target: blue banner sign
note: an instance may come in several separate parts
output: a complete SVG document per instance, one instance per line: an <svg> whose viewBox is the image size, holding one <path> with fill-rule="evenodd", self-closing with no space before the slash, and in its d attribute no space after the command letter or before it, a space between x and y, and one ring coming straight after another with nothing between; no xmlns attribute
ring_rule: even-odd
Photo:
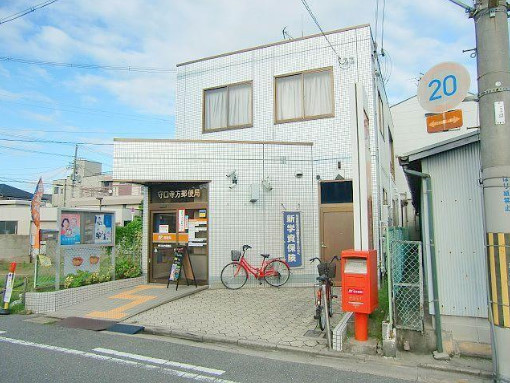
<svg viewBox="0 0 510 383"><path fill-rule="evenodd" d="M298 267L302 265L302 257L301 234L301 219L300 212L285 211L283 214L283 222L284 226L283 230L284 238L284 250L285 258L290 267Z"/></svg>

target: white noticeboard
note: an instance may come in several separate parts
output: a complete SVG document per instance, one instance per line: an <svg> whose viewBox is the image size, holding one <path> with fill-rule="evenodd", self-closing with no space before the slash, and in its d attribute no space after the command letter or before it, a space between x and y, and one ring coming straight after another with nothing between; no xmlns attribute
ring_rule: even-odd
<svg viewBox="0 0 510 383"><path fill-rule="evenodd" d="M494 102L495 116L495 124L498 125L504 125L505 123L505 109L504 102L502 101L496 101L498 102Z"/></svg>
<svg viewBox="0 0 510 383"><path fill-rule="evenodd" d="M435 113L441 113L452 109L461 103L467 95L470 85L470 77L468 72L462 65L452 62L445 62L432 67L420 80L417 95L420 105L426 110Z"/></svg>

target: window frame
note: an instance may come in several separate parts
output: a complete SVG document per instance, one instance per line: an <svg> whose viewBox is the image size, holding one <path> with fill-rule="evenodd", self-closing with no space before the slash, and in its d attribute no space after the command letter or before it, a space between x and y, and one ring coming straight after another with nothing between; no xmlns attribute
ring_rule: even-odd
<svg viewBox="0 0 510 383"><path fill-rule="evenodd" d="M211 133L222 131L241 129L254 127L253 126L254 115L253 110L254 99L253 86L253 80L246 81L238 82L219 86L204 88L202 92L202 134ZM251 111L251 123L249 124L238 125L228 126L228 120L229 112L227 109L227 127L218 128L210 129L206 129L205 124L205 118L206 92L208 91L220 89L227 88L227 106L229 106L229 87L241 85L245 85L250 84L251 94L251 103L250 107Z"/></svg>
<svg viewBox="0 0 510 383"><path fill-rule="evenodd" d="M274 117L273 115L275 125L293 122L316 120L316 119L331 118L335 117L335 112L334 85L334 75L333 66L326 67L283 74L281 75L274 76L274 83L273 87L274 97L273 99L274 103L273 112L274 110ZM305 96L304 81L304 74L311 73L324 72L327 71L330 73L331 89L332 105L332 113L325 114L306 117L305 113L304 94ZM277 79L287 77L294 76L299 74L301 77L301 81L303 109L303 117L290 119L278 120L277 115Z"/></svg>
<svg viewBox="0 0 510 383"><path fill-rule="evenodd" d="M17 235L18 233L18 226L19 222L14 220L2 220L0 223L3 224L4 232L6 229L6 223L14 223L14 233L6 233L0 232L0 234L7 235Z"/></svg>

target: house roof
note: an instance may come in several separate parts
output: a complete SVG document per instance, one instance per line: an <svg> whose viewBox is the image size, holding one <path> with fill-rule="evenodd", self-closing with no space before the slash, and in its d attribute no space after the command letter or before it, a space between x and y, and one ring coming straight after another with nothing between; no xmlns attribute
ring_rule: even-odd
<svg viewBox="0 0 510 383"><path fill-rule="evenodd" d="M33 194L6 184L0 184L0 198L9 199L31 200Z"/></svg>
<svg viewBox="0 0 510 383"><path fill-rule="evenodd" d="M441 142L430 145L402 155L398 157L400 165L405 168L421 172L422 171L421 160L442 153L462 147L469 144L477 142L480 140L479 131L477 130ZM418 177L411 176L406 173L405 175L411 192L413 206L417 212L419 212L421 203L421 193L420 191L422 179Z"/></svg>
<svg viewBox="0 0 510 383"><path fill-rule="evenodd" d="M273 43L258 46L244 49L221 54L180 63L176 65L178 67L196 63L199 62L218 58L251 51L270 47L283 44L319 37L324 35L328 35L347 31L357 29L363 28L370 27L370 24L360 24L362 25L353 26L341 29L339 29L323 33L306 36L289 40L284 40Z"/></svg>
<svg viewBox="0 0 510 383"><path fill-rule="evenodd" d="M401 166L404 166L412 162L416 161L463 146L480 140L479 131L478 130L430 145L424 147L404 154L398 157Z"/></svg>
<svg viewBox="0 0 510 383"><path fill-rule="evenodd" d="M0 184L0 199L5 199L30 200L32 199L33 193L28 192L24 190L5 184ZM42 196L42 200L51 200L51 195L46 194Z"/></svg>

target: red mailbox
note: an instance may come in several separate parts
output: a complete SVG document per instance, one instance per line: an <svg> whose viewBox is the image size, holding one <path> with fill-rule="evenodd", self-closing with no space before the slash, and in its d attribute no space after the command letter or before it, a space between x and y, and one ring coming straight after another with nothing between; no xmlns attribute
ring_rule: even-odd
<svg viewBox="0 0 510 383"><path fill-rule="evenodd" d="M341 256L342 288L342 307L343 311L355 312L355 340L367 341L368 338L368 316L378 305L377 266L377 254L376 250L361 251L351 250L343 250Z"/></svg>

